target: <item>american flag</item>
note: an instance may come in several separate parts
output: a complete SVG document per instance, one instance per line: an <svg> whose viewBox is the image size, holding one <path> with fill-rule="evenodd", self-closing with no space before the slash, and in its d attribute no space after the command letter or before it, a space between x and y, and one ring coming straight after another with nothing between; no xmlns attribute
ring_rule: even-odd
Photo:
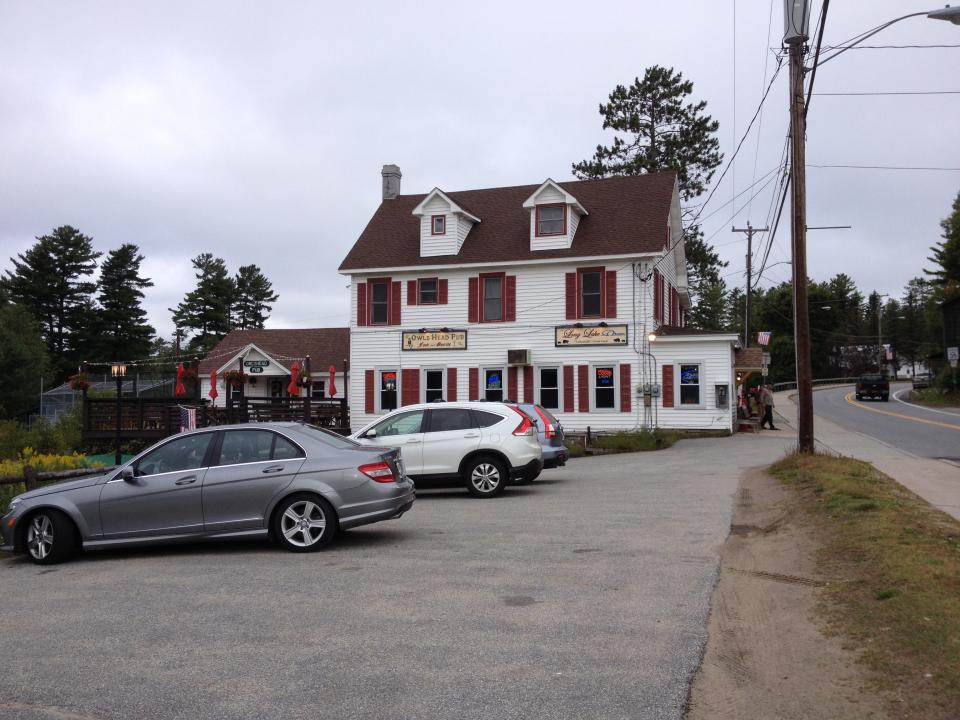
<svg viewBox="0 0 960 720"><path fill-rule="evenodd" d="M196 429L196 409L179 406L180 414L180 432L183 432Z"/></svg>
<svg viewBox="0 0 960 720"><path fill-rule="evenodd" d="M757 340L758 344L762 346L766 346L769 344L771 337L771 331L762 331L757 333Z"/></svg>

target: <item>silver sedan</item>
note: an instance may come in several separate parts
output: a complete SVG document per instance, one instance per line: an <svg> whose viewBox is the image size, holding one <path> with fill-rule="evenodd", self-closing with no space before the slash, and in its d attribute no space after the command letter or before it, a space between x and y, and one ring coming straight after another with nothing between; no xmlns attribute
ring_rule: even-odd
<svg viewBox="0 0 960 720"><path fill-rule="evenodd" d="M40 488L14 497L0 520L0 551L26 552L32 561L46 565L67 560L81 549L124 546L209 538L271 537L291 552L311 552L328 545L339 530L402 516L414 503L415 490L395 449L367 447L324 430L299 423L268 423L203 429L166 438L112 472Z"/></svg>

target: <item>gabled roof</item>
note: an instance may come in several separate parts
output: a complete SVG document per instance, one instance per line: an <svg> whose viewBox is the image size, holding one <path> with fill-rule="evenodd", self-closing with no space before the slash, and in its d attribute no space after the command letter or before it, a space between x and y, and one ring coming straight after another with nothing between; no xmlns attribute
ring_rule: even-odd
<svg viewBox="0 0 960 720"><path fill-rule="evenodd" d="M413 210L411 214L416 215L423 215L425 206L433 199L438 196L444 199L451 207L451 212L457 212L462 214L475 223L481 222L480 219L471 213L465 208L454 201L448 195L438 188L434 188Z"/></svg>
<svg viewBox="0 0 960 720"><path fill-rule="evenodd" d="M637 254L662 252L676 180L674 171L642 175L556 183L559 187L574 196L590 213L581 219L571 247L534 251L530 250L530 213L522 204L542 186L530 185L444 193L460 207L469 207L471 214L483 219L471 231L459 253L455 255L420 257L420 221L411 213L427 195L402 195L382 202L339 268L341 272L390 267L411 267L429 265L453 265Z"/></svg>
<svg viewBox="0 0 960 720"><path fill-rule="evenodd" d="M343 368L343 360L350 357L350 348L349 328L336 328L235 330L227 334L200 362L199 373L203 376L220 367L247 346L253 345L288 367L290 358L300 360L307 355L311 356L312 373L323 372L332 364L340 372Z"/></svg>
<svg viewBox="0 0 960 720"><path fill-rule="evenodd" d="M573 205L581 215L587 215L588 213L581 203L570 193L550 178L549 178L537 188L523 204L523 208L530 209L536 206L536 197L541 194L546 188L552 188L564 197L564 203Z"/></svg>

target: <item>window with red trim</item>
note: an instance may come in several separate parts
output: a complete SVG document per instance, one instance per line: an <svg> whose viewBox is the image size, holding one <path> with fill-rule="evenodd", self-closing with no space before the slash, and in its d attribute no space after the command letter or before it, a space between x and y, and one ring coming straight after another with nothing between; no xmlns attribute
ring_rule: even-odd
<svg viewBox="0 0 960 720"><path fill-rule="evenodd" d="M445 223L446 219L446 215L433 215L431 218L431 235L446 235L446 227Z"/></svg>
<svg viewBox="0 0 960 720"><path fill-rule="evenodd" d="M604 316L604 284L605 277L603 268L584 268L578 270L578 318L599 318Z"/></svg>
<svg viewBox="0 0 960 720"><path fill-rule="evenodd" d="M536 205L536 236L564 235L566 231L567 207L565 204L556 204L552 205Z"/></svg>

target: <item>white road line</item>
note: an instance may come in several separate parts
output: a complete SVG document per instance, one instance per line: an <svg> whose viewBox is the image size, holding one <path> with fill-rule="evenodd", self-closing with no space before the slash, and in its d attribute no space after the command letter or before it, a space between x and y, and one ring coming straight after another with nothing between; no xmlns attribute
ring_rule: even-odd
<svg viewBox="0 0 960 720"><path fill-rule="evenodd" d="M906 388L893 393L894 399L902 404L923 410L949 416L960 421L960 413L941 410L936 409L916 404L902 400L899 396L901 393L909 391L911 388Z"/></svg>

